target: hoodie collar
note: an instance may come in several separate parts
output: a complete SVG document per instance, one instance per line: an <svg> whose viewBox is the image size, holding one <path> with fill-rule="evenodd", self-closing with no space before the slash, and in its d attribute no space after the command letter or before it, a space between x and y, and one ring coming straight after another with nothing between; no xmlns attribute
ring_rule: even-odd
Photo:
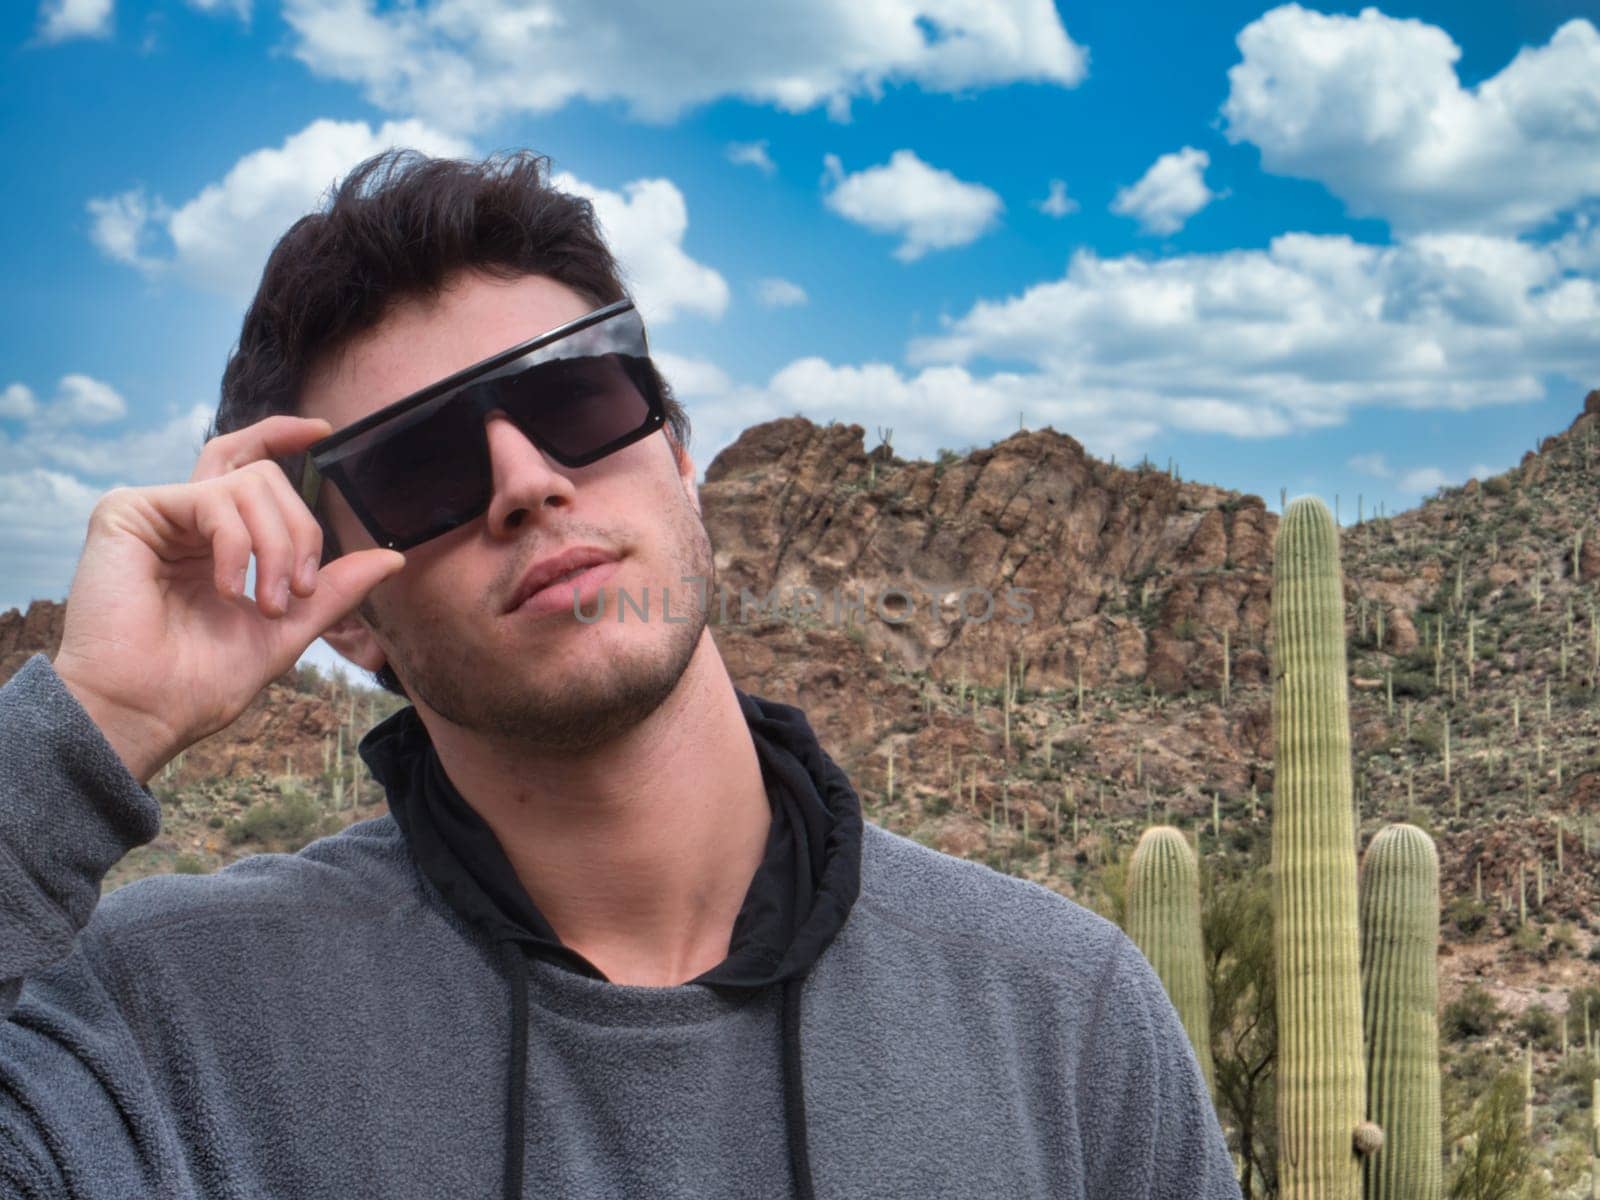
<svg viewBox="0 0 1600 1200"><path fill-rule="evenodd" d="M690 982L754 989L804 975L841 927L858 893L862 818L859 800L848 779L821 747L800 709L735 690L759 760L772 817L766 849L733 926L728 958ZM407 706L372 729L360 742L359 753L387 792L390 809L424 874L456 912L495 942L515 941L533 953L591 977L606 977L578 951L565 947L522 886L490 826L462 797L445 772L415 708Z"/></svg>
<svg viewBox="0 0 1600 1200"><path fill-rule="evenodd" d="M752 990L783 983L784 1104L797 1192L805 1200L812 1195L800 1055L800 993L804 977L844 924L859 892L863 820L860 801L846 775L822 749L801 709L734 690L759 760L773 819L765 851L733 927L728 957L689 983ZM504 1197L513 1200L521 1194L527 1053L526 954L533 953L577 972L604 980L604 974L577 951L563 945L522 886L491 828L462 797L449 778L414 707L407 706L369 731L357 749L386 792L390 810L421 871L453 909L498 946L513 988L513 1042L507 1101Z"/></svg>

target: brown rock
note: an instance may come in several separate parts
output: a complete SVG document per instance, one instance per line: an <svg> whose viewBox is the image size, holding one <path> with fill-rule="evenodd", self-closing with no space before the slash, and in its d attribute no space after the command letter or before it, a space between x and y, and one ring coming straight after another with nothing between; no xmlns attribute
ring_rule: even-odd
<svg viewBox="0 0 1600 1200"><path fill-rule="evenodd" d="M1396 655L1409 654L1417 648L1420 639L1408 611L1392 607L1385 615L1385 647Z"/></svg>
<svg viewBox="0 0 1600 1200"><path fill-rule="evenodd" d="M11 677L33 654L42 653L53 660L59 651L64 627L65 604L43 599L31 601L25 614L13 608L0 615L0 686Z"/></svg>
<svg viewBox="0 0 1600 1200"><path fill-rule="evenodd" d="M1242 651L1265 644L1272 519L1259 498L1173 480L1162 471L1113 468L1089 458L1078 441L1050 429L1020 433L945 465L903 461L880 452L870 481L860 425L821 426L793 417L747 430L707 468L701 503L716 555L718 579L736 600L741 587L757 598L817 587L836 608L858 595L867 613L862 643L869 658L889 652L910 670L928 669L941 681L953 681L964 668L971 683L999 684L1008 658L1026 656L1030 686L1061 689L1075 685L1080 667L1087 687L1146 677L1158 630L1167 635L1152 681L1170 694L1218 684L1221 652L1184 651L1178 645L1199 632L1203 645L1229 629L1235 686L1264 679L1262 658ZM877 600L896 590L912 598L907 621L887 622L876 611ZM1159 614L1151 632L1135 616L1144 579L1152 583L1148 610Z"/></svg>

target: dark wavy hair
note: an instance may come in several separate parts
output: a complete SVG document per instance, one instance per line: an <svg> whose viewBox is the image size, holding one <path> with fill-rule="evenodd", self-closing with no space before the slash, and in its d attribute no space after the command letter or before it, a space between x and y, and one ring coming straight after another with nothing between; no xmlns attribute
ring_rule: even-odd
<svg viewBox="0 0 1600 1200"><path fill-rule="evenodd" d="M566 285L598 307L626 296L616 261L600 235L591 203L549 185L549 159L526 150L491 156L479 162L434 158L411 149L393 148L362 161L329 193L322 209L298 219L273 247L223 374L219 407L205 435L206 442L278 414L295 414L309 370L379 324L401 302L436 298L457 273L468 268L505 281L540 274ZM689 417L661 379L668 423L664 432L678 454L688 445ZM321 503L315 512L323 532L323 564L342 554ZM385 691L411 698L387 663L373 678ZM292 482L297 481L302 456L278 462ZM359 610L371 625L379 623L365 600Z"/></svg>

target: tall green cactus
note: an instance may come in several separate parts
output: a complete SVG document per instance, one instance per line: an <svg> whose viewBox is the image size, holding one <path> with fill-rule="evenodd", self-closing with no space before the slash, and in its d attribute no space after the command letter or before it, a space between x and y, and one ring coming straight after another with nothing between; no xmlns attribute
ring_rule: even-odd
<svg viewBox="0 0 1600 1200"><path fill-rule="evenodd" d="M1127 932L1154 967L1180 1017L1210 1090L1214 1085L1213 1062L1210 1049L1209 1002L1202 941L1198 866L1195 856L1182 832L1172 826L1158 826L1147 829L1135 848L1129 866L1126 914Z"/></svg>
<svg viewBox="0 0 1600 1200"><path fill-rule="evenodd" d="M1440 1089L1437 1010L1437 959L1440 909L1438 856L1431 836L1415 826L1399 823L1380 830L1367 848L1360 871L1359 894L1364 1023L1366 1039L1370 1118L1385 1131L1385 1150L1364 1163L1366 1200L1439 1200L1442 1191Z"/></svg>
<svg viewBox="0 0 1600 1200"><path fill-rule="evenodd" d="M1275 800L1272 833L1279 1054L1277 1077L1281 1200L1358 1200L1362 1184L1356 1126L1364 1124L1365 1092L1357 915L1356 867L1343 596L1338 531L1324 504L1305 496L1288 505L1276 536L1272 595L1275 764Z"/></svg>

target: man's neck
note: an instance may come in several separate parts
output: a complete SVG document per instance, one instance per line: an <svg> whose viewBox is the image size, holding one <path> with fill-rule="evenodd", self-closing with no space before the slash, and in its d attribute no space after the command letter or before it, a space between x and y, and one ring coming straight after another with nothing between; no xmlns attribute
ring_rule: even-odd
<svg viewBox="0 0 1600 1200"><path fill-rule="evenodd" d="M733 925L765 852L772 815L754 745L722 659L707 631L674 691L655 713L601 750L577 761L486 746L470 732L435 721L429 727L443 768L464 799L491 827L528 895L564 944L580 953L615 983L672 987L694 978L726 959Z"/></svg>

